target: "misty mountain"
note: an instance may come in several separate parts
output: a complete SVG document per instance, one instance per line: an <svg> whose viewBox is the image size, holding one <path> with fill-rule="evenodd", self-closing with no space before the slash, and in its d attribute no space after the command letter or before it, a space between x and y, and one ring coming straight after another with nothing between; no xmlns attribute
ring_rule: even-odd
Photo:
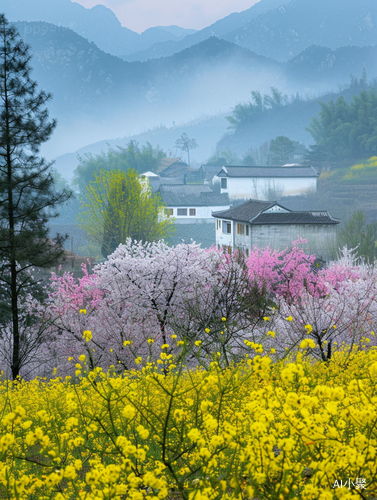
<svg viewBox="0 0 377 500"><path fill-rule="evenodd" d="M93 142L98 136L86 137L87 130L106 130L106 137L128 133L130 128L152 126L167 120L179 122L206 113L228 109L233 105L235 97L242 99L248 95L253 80L267 89L281 72L280 64L252 53L238 46L213 37L174 56L142 63L138 62L129 63L105 53L71 30L44 23L15 23L26 42L30 44L33 55L34 76L42 88L53 93L54 97L49 107L52 115L58 118L60 127L65 127L71 141L83 136L86 142ZM80 134L72 128L74 124L80 124Z"/></svg>
<svg viewBox="0 0 377 500"><path fill-rule="evenodd" d="M51 115L58 118L59 126L48 147L74 151L81 146L101 139L134 134L136 130L151 128L162 123L181 123L205 114L216 114L227 111L238 102L249 99L251 89L267 92L272 85L289 94L328 90L330 85L342 84L349 80L349 73L360 76L364 63L369 68L373 59L373 48L360 49L350 63L345 53L353 48L346 48L332 66L327 61L335 55L330 51L318 50L318 56L308 57L310 51L292 61L283 64L259 55L232 43L213 37L172 56L143 62L126 62L102 51L95 45L71 30L46 23L15 23L27 43L32 45L34 76L41 87L54 94L54 98L49 107ZM376 73L369 72L368 77L374 77ZM60 149L51 156L56 156L61 153ZM339 78L339 73L347 76Z"/></svg>
<svg viewBox="0 0 377 500"><path fill-rule="evenodd" d="M235 30L240 28L259 16L266 13L271 10L286 4L291 0L261 0L246 11L238 13L233 13L205 28L193 34L188 34L182 41L170 41L157 43L146 50L142 50L134 53L126 52L122 58L127 61L145 61L156 58L170 56L205 40L212 36L221 37Z"/></svg>
<svg viewBox="0 0 377 500"><path fill-rule="evenodd" d="M90 9L87 9L81 5L70 0L1 0L0 12L4 12L9 21L46 22L62 27L69 28L90 41L95 43L100 49L110 54L118 56L137 51L144 50L158 42L177 41L189 34L195 33L195 30L188 30L174 26L151 28L139 34L122 26L113 11L102 5L97 5Z"/></svg>
<svg viewBox="0 0 377 500"><path fill-rule="evenodd" d="M286 74L288 78L304 85L309 84L323 83L323 74L325 73L329 88L333 87L338 83L346 81L351 74L356 77L360 76L365 68L368 77L377 77L377 46L356 47L352 46L342 47L335 50L325 47L315 46L311 46L287 62L285 66L286 70Z"/></svg>
<svg viewBox="0 0 377 500"><path fill-rule="evenodd" d="M268 111L258 116L246 126L234 131L227 129L229 125L224 114L196 120L181 126L161 126L146 131L140 134L100 141L81 148L74 153L62 155L56 159L55 167L67 178L71 178L74 170L78 164L77 156L87 153L97 154L111 147L121 146L125 148L130 140L134 140L144 145L148 140L154 146L158 145L166 151L171 151L174 157L183 153L174 149L175 140L184 132L188 134L190 138L196 138L200 147L189 153L194 162L203 162L207 159L216 151L233 151L241 157L252 149L257 149L265 143L281 135L287 136L293 140L309 145L313 143L313 139L306 129L313 117L317 116L321 108L319 102L329 103L330 99L335 100L342 95L347 102L351 101L353 95L357 95L365 87L357 85L350 85L341 91L325 94L309 99L296 99L292 103ZM187 158L183 154L183 159Z"/></svg>
<svg viewBox="0 0 377 500"><path fill-rule="evenodd" d="M360 46L373 45L377 44L377 2L373 0L292 0L288 4L269 11L239 28L221 37L226 40L231 41L265 56L280 60L290 59L312 45L320 45L335 49L346 45Z"/></svg>
<svg viewBox="0 0 377 500"><path fill-rule="evenodd" d="M129 61L142 60L164 56L168 56L204 39L212 34L218 37L244 47L258 54L273 58L281 61L285 61L295 56L312 45L319 45L328 47L334 50L343 46L364 46L377 44L377 2L373 0L262 0L251 8L238 14L233 14L194 34L187 36L180 42L166 42L155 44L146 50L125 56L124 59Z"/></svg>
<svg viewBox="0 0 377 500"><path fill-rule="evenodd" d="M42 87L54 94L51 110L61 116L77 116L83 113L99 118L116 117L132 110L140 112L140 107L160 111L168 104L179 105L179 113L192 109L193 100L200 106L205 103L206 109L197 108L199 112L207 112L211 109L227 109L256 89L268 90L271 85L278 87L286 93L327 90L335 85L348 82L350 72L359 77L365 65L369 77L377 76L377 47L346 47L334 51L324 47L311 47L284 64L256 54L235 44L213 37L169 57L140 62L127 62L104 52L70 29L60 28L48 23L15 23L34 54L33 63L36 78Z"/></svg>

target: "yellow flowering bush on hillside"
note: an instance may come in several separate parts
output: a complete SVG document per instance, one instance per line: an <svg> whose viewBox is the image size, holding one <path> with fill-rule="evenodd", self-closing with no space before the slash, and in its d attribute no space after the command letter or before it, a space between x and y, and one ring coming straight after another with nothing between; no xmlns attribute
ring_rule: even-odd
<svg viewBox="0 0 377 500"><path fill-rule="evenodd" d="M4 380L0 385L0 498L19 500L128 499L133 500L169 498L191 500L241 499L280 500L301 498L317 500L371 498L377 495L377 350L354 351L351 355L339 352L327 363L314 362L309 356L311 345L307 342L294 358L275 362L263 353L245 359L236 365L222 369L220 353L216 354L208 369L188 370L162 350L160 363L146 365L139 371L129 371L119 376L112 367L106 374L99 368L88 370L85 355L75 360L77 378L9 382Z"/></svg>

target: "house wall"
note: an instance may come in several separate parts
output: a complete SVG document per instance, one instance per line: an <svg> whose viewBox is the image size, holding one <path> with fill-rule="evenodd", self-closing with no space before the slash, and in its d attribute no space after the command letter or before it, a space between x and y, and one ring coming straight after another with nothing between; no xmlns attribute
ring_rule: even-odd
<svg viewBox="0 0 377 500"><path fill-rule="evenodd" d="M215 219L216 229L216 246L222 248L228 247L232 247L233 249L233 240L235 225L232 221L227 220L223 219ZM231 224L231 232L230 234L226 233L223 232L223 221Z"/></svg>
<svg viewBox="0 0 377 500"><path fill-rule="evenodd" d="M296 177L286 178L278 177L274 178L270 177L240 178L227 177L228 189L221 189L221 193L228 193L231 200L238 199L249 199L268 200L271 196L268 195L268 191L284 191L277 197L285 196L300 195L305 194L308 190L312 191L316 191L317 187L317 177Z"/></svg>
<svg viewBox="0 0 377 500"><path fill-rule="evenodd" d="M252 249L254 245L260 248L264 248L268 246L273 249L282 250L291 246L293 241L297 240L299 237L307 240L307 244L304 245L305 250L310 254L314 254L327 260L332 259L336 248L336 238L338 229L338 225L320 224L300 224L254 225L249 225L249 235L243 234L237 234L237 223L232 221L224 221L231 223L231 234L223 233L223 220L218 219L219 223L216 222L216 245L224 248L226 247L239 248L245 251Z"/></svg>
<svg viewBox="0 0 377 500"><path fill-rule="evenodd" d="M192 207L188 206L186 207L165 207L168 209L172 209L174 214L171 216L175 218L175 223L191 223L197 220L208 219L212 223L213 221L212 212L228 210L230 208L230 205L222 206L198 207ZM187 209L187 216L178 216L177 213L178 208ZM196 216L190 216L189 213L190 208L196 209Z"/></svg>
<svg viewBox="0 0 377 500"><path fill-rule="evenodd" d="M256 225L251 227L250 247L255 245L261 249L269 245L273 249L283 250L299 237L308 240L304 248L308 253L312 253L327 260L332 258L333 252L336 248L336 237L338 229L338 225L320 224L292 224L280 225Z"/></svg>

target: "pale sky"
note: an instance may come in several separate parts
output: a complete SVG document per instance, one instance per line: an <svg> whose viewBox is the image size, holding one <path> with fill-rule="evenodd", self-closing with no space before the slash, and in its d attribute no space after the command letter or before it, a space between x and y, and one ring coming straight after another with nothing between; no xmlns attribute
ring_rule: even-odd
<svg viewBox="0 0 377 500"><path fill-rule="evenodd" d="M122 25L137 32L141 32L150 27L161 25L177 25L184 28L201 29L234 12L240 12L249 8L259 0L149 0L73 0L88 8L98 4L104 5L110 8L116 14Z"/></svg>

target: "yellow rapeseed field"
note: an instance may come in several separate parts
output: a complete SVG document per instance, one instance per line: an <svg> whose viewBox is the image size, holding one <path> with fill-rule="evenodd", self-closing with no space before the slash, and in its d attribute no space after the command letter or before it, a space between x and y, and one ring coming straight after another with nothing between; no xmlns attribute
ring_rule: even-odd
<svg viewBox="0 0 377 500"><path fill-rule="evenodd" d="M348 354L339 352L329 363L317 363L302 352L293 359L275 362L263 355L245 359L231 368L222 369L220 355L215 356L208 370L198 368L189 370L182 365L175 366L164 348L160 363L149 364L140 371L118 374L112 369L106 374L98 368L91 372L86 369L85 355L76 360L76 378L9 382L4 380L0 386L0 498L23 500L168 499L206 500L225 499L257 499L280 500L301 498L317 500L374 498L377 494L377 350L373 348Z"/></svg>

